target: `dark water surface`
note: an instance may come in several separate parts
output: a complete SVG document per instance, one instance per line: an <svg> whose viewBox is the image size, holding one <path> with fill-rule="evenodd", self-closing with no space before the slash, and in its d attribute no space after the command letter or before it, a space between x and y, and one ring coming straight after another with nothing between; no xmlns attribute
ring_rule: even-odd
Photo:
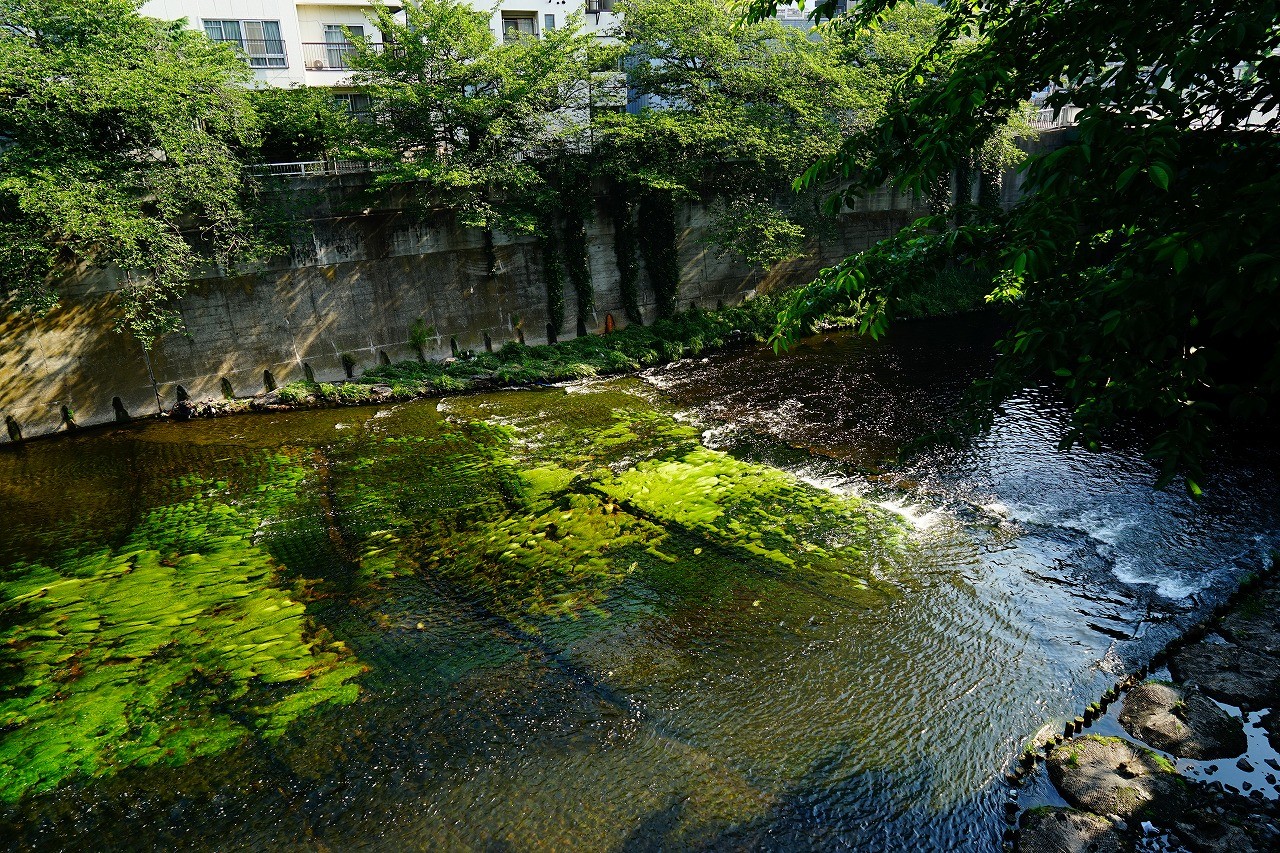
<svg viewBox="0 0 1280 853"><path fill-rule="evenodd" d="M893 461L902 444L945 421L969 381L989 369L990 327L968 320L904 326L882 344L835 336L781 359L755 349L690 360L634 378L390 406L139 426L38 443L0 453L0 838L21 849L705 849L998 850L1006 762L1035 731L1067 719L1265 560L1280 537L1274 455L1256 450L1219 463L1206 501L1150 491L1151 468L1124 448L1097 454L1055 451L1062 411L1050 392L1032 388L1000 409L992 428L966 446Z"/></svg>

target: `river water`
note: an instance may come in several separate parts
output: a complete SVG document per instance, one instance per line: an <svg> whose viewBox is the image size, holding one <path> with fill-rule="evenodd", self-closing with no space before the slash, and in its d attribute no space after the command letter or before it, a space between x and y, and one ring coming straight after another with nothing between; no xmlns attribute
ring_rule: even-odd
<svg viewBox="0 0 1280 853"><path fill-rule="evenodd" d="M988 430L960 445L898 457L901 447L956 414L965 386L990 369L991 324L968 319L904 325L882 343L833 334L780 359L761 347L690 359L635 377L388 406L140 425L33 443L0 453L0 799L0 838L21 849L582 850L706 849L999 850L1006 765L1042 726L1059 726L1267 559L1280 537L1275 453L1254 448L1217 461L1205 500L1151 490L1151 467L1123 445L1093 454L1055 450L1064 412L1048 389L1030 388L1000 408Z"/></svg>

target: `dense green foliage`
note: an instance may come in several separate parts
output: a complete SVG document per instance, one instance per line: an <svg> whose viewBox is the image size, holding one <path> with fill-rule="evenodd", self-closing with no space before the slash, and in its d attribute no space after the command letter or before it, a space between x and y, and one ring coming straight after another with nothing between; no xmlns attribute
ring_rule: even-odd
<svg viewBox="0 0 1280 853"><path fill-rule="evenodd" d="M499 41L490 29L490 12L456 0L410 0L404 4L403 19L381 3L373 7L373 23L396 48L380 51L359 38L349 59L355 82L369 95L377 121L359 124L360 134L353 147L360 158L385 164L376 181L382 186L397 184L411 187L423 205L454 210L466 225L526 233L535 232L548 188L539 163L581 138L585 113L568 109L584 99L587 39L573 24L546 32L542 37Z"/></svg>
<svg viewBox="0 0 1280 853"><path fill-rule="evenodd" d="M1226 426L1262 422L1280 396L1280 260L1273 248L1280 243L1280 139L1276 110L1280 103L1280 9L1274 1L1182 0L1128 4L1119 15L1114 4L1057 0L982 4L948 2L939 45L899 82L889 114L809 170L806 184L838 175L851 181L845 193L859 193L889 180L922 190L990 141L1026 93L1056 86L1050 105L1078 107L1078 130L1059 149L1032 157L1026 167L1026 196L1007 216L939 234L936 221L830 271L798 298L781 319L784 336L826 310L855 308L867 331L880 332L915 279L897 259L934 265L959 253L1000 272L991 300L1009 307L1015 327L1002 343L997 393L1017 387L1033 374L1056 375L1075 411L1067 441L1095 446L1110 426L1135 417L1157 427L1149 449L1163 466L1163 481L1186 472L1190 491L1198 492L1199 464L1215 435ZM891 0L862 3L845 26L872 28L902 4ZM768 13L773 3L758 2L754 13ZM829 15L832 3L819 3L816 11Z"/></svg>
<svg viewBox="0 0 1280 853"><path fill-rule="evenodd" d="M334 156L342 150L356 133L355 119L344 106L336 101L328 90L316 87L253 89L250 94L252 106L256 110L261 127L260 157L267 162L287 162L311 160Z"/></svg>
<svg viewBox="0 0 1280 853"><path fill-rule="evenodd" d="M636 193L657 189L687 197L720 197L727 202L718 207L716 242L725 250L764 266L802 252L806 225L812 223L812 199L793 199L788 184L815 158L832 151L866 108L845 66L836 61L833 44L771 20L744 27L726 0L694 0L676 4L653 0L625 0L615 7L621 21L619 36L629 47L629 84L649 100L638 113L601 114L595 118L595 133L603 169ZM748 225L742 216L745 207L752 214Z"/></svg>
<svg viewBox="0 0 1280 853"><path fill-rule="evenodd" d="M177 325L171 302L199 266L211 263L232 266L268 251L254 223L254 183L241 172L242 152L256 144L256 118L245 85L251 74L236 52L176 23L161 22L136 15L137 0L3 0L0 4L0 285L23 306L46 310L58 300L54 284L82 265L117 269L122 275L120 326L147 343Z"/></svg>

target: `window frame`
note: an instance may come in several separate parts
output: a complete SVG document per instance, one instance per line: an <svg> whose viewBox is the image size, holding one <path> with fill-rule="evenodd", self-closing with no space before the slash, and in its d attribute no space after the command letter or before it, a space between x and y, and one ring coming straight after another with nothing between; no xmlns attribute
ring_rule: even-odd
<svg viewBox="0 0 1280 853"><path fill-rule="evenodd" d="M517 41L520 36L540 37L537 13L532 11L502 10L501 15L501 25L503 42L509 43ZM530 31L524 32L517 27L509 27L508 22L528 22ZM516 33L515 38L508 34L512 32Z"/></svg>
<svg viewBox="0 0 1280 853"><path fill-rule="evenodd" d="M256 70L288 69L288 52L278 19L237 19L217 18L215 19L201 19L202 27L207 37L216 42L235 44L244 56L249 66ZM258 29L262 34L262 38L249 38L246 33L250 30L249 25L258 25ZM228 24L234 25L236 35L232 37L228 36ZM268 46L279 45L279 52L268 52ZM211 25L217 29L219 36L212 35L210 31ZM275 38L268 37L269 27L274 29ZM255 53L252 47L261 44L261 52Z"/></svg>

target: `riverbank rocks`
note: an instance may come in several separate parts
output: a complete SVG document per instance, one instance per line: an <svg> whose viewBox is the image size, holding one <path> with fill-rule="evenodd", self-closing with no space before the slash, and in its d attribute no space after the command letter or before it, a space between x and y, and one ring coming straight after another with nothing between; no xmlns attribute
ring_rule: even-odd
<svg viewBox="0 0 1280 853"><path fill-rule="evenodd" d="M1181 688L1158 682L1146 682L1126 694L1119 721L1129 734L1155 748L1177 756L1200 760L1234 758L1247 750L1247 741L1241 721L1226 712L1205 695L1194 688Z"/></svg>
<svg viewBox="0 0 1280 853"><path fill-rule="evenodd" d="M1267 734L1268 739L1273 749L1280 753L1280 709L1273 707L1261 720L1262 725ZM1278 775L1280 775L1280 767L1273 767L1272 769L1276 770Z"/></svg>
<svg viewBox="0 0 1280 853"><path fill-rule="evenodd" d="M1257 652L1273 657L1280 656L1280 590L1266 589L1250 598L1221 620L1220 627L1222 634L1235 643L1247 646Z"/></svg>
<svg viewBox="0 0 1280 853"><path fill-rule="evenodd" d="M1176 809L1184 789L1184 784L1168 761L1149 751L1118 738L1089 735L1068 740L1052 749L1048 756L1048 770L1053 783L1071 805L1099 814L1114 815L1127 819L1140 813Z"/></svg>
<svg viewBox="0 0 1280 853"><path fill-rule="evenodd" d="M1175 681L1196 686L1211 697L1228 704L1253 708L1270 707L1280 698L1280 662L1276 658L1228 643L1212 643L1200 642L1181 649L1170 659L1169 666Z"/></svg>
<svg viewBox="0 0 1280 853"><path fill-rule="evenodd" d="M1073 809L1048 807L1031 810L1024 814L1020 822L1021 832L1017 848L1024 853L1120 853L1128 848L1112 823L1104 818Z"/></svg>
<svg viewBox="0 0 1280 853"><path fill-rule="evenodd" d="M1185 820L1174 821L1173 829L1186 847L1198 853L1259 853L1270 848L1265 841L1255 838L1238 823L1233 822L1247 819L1249 815L1237 816L1227 819L1201 811L1188 814Z"/></svg>

